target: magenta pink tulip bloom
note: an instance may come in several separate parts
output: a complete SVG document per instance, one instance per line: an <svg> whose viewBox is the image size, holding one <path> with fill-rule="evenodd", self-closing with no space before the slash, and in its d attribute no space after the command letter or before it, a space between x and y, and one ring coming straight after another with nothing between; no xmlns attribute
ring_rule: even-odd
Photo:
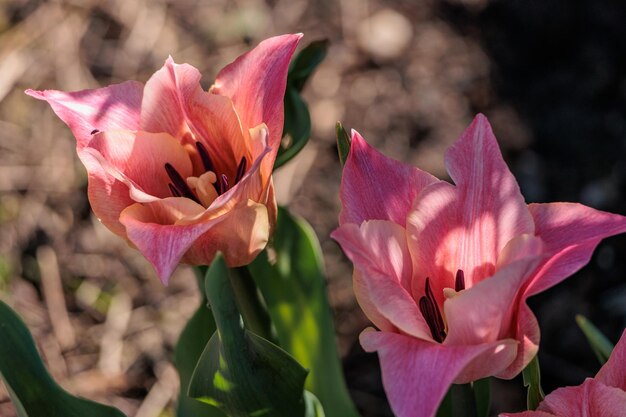
<svg viewBox="0 0 626 417"><path fill-rule="evenodd" d="M496 139L486 118L480 114L445 155L445 165L455 185L440 180L425 172L386 157L370 147L358 133L353 132L351 150L345 165L341 189L342 208L339 228L332 234L354 265L354 290L359 304L377 329L369 328L361 334L360 341L366 352L378 351L384 385L393 411L398 417L433 416L451 383L465 383L490 376L510 379L518 374L537 353L540 327L526 303L527 298L551 287L577 271L588 262L595 247L603 238L626 231L626 218L573 203L526 204L515 180L502 158Z"/></svg>
<svg viewBox="0 0 626 417"><path fill-rule="evenodd" d="M614 349L609 359L594 378L587 378L580 386L560 388L549 394L542 402L536 411L530 411L519 413L501 414L501 417L626 417L626 332L624 332L620 340Z"/></svg>
<svg viewBox="0 0 626 417"><path fill-rule="evenodd" d="M230 267L248 264L265 246L276 218L276 207L271 176L283 129L283 101L289 63L302 34L271 37L221 70L209 92L203 91L199 83L201 76L197 69L187 64L177 65L170 57L145 85L132 81L97 89L74 92L27 90L27 94L48 102L57 115L70 127L77 141L77 152L88 173L88 194L92 209L105 226L134 245L154 266L164 284L180 261L190 264L210 264L217 251L221 251Z"/></svg>

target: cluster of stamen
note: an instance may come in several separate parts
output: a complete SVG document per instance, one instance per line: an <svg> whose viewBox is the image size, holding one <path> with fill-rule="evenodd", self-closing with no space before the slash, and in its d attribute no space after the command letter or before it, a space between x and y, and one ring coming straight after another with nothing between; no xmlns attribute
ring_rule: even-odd
<svg viewBox="0 0 626 417"><path fill-rule="evenodd" d="M192 189L181 175L170 163L166 163L164 166L166 172L171 181L168 185L171 194L175 197L184 197L192 200L199 204L202 204L199 197ZM218 196L223 194L230 189L229 180L225 174L217 174L215 166L206 148L202 143L197 141L195 145L203 165L205 172L209 172L215 175L213 186ZM247 159L243 156L238 165L234 181L232 187L242 179L246 172L247 166Z"/></svg>
<svg viewBox="0 0 626 417"><path fill-rule="evenodd" d="M445 324L430 285L428 276L425 281L425 295L419 299L419 308L428 326L434 340L440 343L444 341L447 334ZM465 289L465 281L463 271L459 269L456 274L455 281L455 291L458 292Z"/></svg>

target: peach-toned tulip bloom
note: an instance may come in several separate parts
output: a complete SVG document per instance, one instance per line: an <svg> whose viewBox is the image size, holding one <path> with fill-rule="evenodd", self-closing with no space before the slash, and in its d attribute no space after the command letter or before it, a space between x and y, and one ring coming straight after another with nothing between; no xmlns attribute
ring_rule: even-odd
<svg viewBox="0 0 626 417"><path fill-rule="evenodd" d="M283 128L283 100L289 63L302 34L271 37L223 68L209 91L203 91L199 83L201 76L197 69L187 64L178 65L170 58L145 84L129 81L97 89L74 92L26 90L28 95L47 101L55 112L71 129L77 141L77 152L88 173L88 194L92 209L106 227L131 242L153 265L165 284L178 263L210 264L217 251L221 251L230 267L248 264L265 246L277 215L271 175Z"/></svg>
<svg viewBox="0 0 626 417"><path fill-rule="evenodd" d="M465 383L489 376L511 378L519 373L536 354L539 341L538 323L526 303L527 298L551 287L575 272L588 262L596 245L605 237L626 231L626 218L573 203L525 204L517 183L502 158L498 145L486 118L480 114L445 155L445 164L454 184L439 180L425 172L386 157L370 147L358 133L353 132L351 149L344 170L341 188L342 209L339 228L332 234L354 265L354 290L360 306L378 329L366 329L359 338L365 351L378 351L384 385L393 411L400 417L432 417L451 383Z"/></svg>
<svg viewBox="0 0 626 417"><path fill-rule="evenodd" d="M499 416L504 417L626 417L626 330L609 358L594 378L587 378L580 386L560 388L547 395L536 411L530 411L519 413L505 413Z"/></svg>

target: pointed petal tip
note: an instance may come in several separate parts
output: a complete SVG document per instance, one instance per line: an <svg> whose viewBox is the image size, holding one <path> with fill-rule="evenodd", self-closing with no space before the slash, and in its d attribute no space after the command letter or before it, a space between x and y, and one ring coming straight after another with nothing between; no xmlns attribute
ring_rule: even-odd
<svg viewBox="0 0 626 417"><path fill-rule="evenodd" d="M40 100L46 100L46 94L45 90L26 89L24 92L25 94Z"/></svg>

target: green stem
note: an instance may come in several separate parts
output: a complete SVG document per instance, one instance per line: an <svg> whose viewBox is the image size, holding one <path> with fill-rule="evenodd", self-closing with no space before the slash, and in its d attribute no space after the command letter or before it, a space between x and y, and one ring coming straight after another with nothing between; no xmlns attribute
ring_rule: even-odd
<svg viewBox="0 0 626 417"><path fill-rule="evenodd" d="M477 408L475 396L471 384L453 384L451 388L451 393L453 413L453 417L477 417Z"/></svg>
<svg viewBox="0 0 626 417"><path fill-rule="evenodd" d="M275 331L272 325L271 319L251 274L246 266L231 269L230 280L240 312L243 318L246 328L258 335L275 344L279 345Z"/></svg>

